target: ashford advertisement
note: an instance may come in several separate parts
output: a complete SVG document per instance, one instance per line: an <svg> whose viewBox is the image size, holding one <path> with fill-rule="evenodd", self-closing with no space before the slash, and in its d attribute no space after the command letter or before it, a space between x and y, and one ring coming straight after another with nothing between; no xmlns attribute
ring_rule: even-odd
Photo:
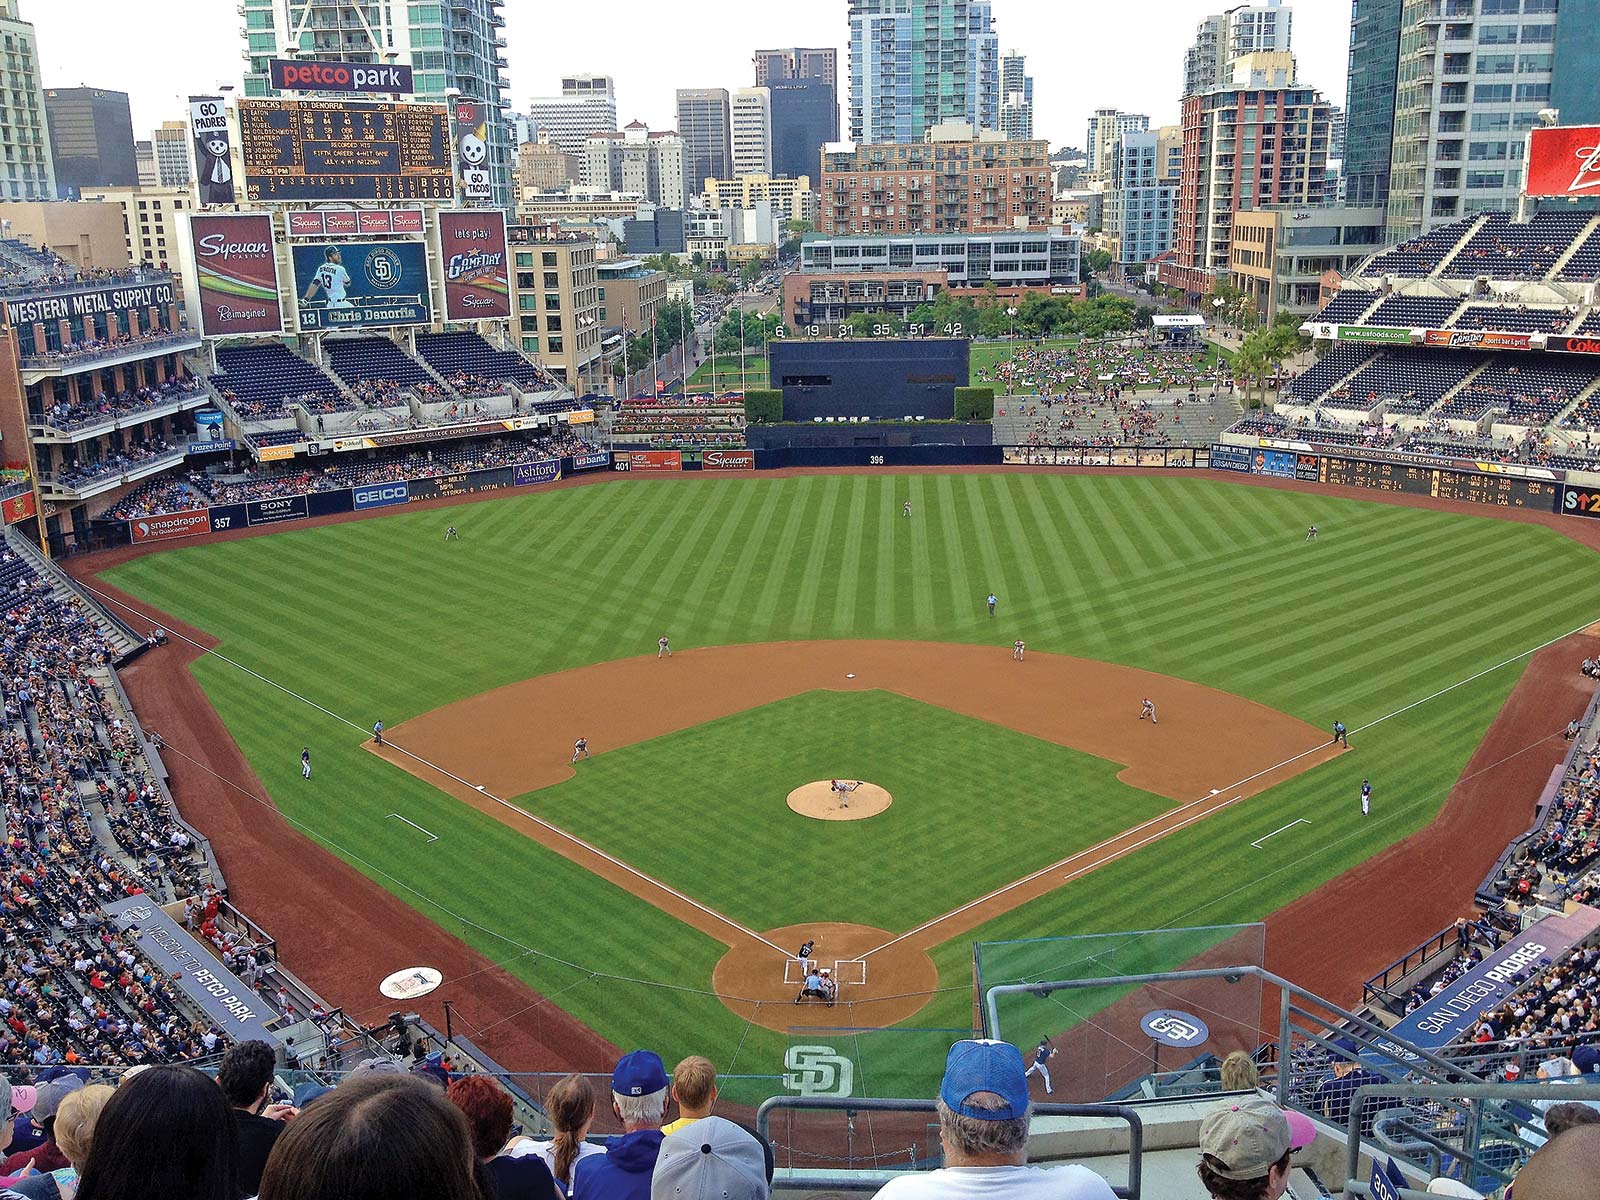
<svg viewBox="0 0 1600 1200"><path fill-rule="evenodd" d="M278 333L282 322L271 216L255 213L238 215L192 215L190 227L198 290L201 331L207 338L247 334Z"/></svg>
<svg viewBox="0 0 1600 1200"><path fill-rule="evenodd" d="M338 242L292 246L295 293L298 299L298 328L305 332L429 323L431 317L425 248L416 242Z"/></svg>

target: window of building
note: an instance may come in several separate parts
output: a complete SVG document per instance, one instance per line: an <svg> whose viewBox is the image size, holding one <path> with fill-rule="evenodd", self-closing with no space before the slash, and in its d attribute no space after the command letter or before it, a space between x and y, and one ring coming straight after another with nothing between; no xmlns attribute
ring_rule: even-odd
<svg viewBox="0 0 1600 1200"><path fill-rule="evenodd" d="M1542 23L1523 25L1521 33L1521 42L1525 44L1536 44L1553 43L1554 39L1555 28L1554 24Z"/></svg>
<svg viewBox="0 0 1600 1200"><path fill-rule="evenodd" d="M1466 187L1470 190L1493 189L1503 189L1505 185L1505 172L1468 171L1466 175Z"/></svg>
<svg viewBox="0 0 1600 1200"><path fill-rule="evenodd" d="M1524 103L1546 104L1549 100L1551 92L1551 84L1546 83L1517 84L1517 101Z"/></svg>
<svg viewBox="0 0 1600 1200"><path fill-rule="evenodd" d="M1480 75L1513 74L1515 70L1516 56L1511 54L1479 54L1477 58L1477 66L1476 73Z"/></svg>
<svg viewBox="0 0 1600 1200"><path fill-rule="evenodd" d="M1516 43L1518 39L1519 27L1515 25L1495 24L1480 26L1478 30L1478 42L1482 45L1504 45Z"/></svg>
<svg viewBox="0 0 1600 1200"><path fill-rule="evenodd" d="M1480 104L1503 103L1510 103L1512 97L1513 85L1507 84L1475 84L1473 91L1474 102Z"/></svg>
<svg viewBox="0 0 1600 1200"><path fill-rule="evenodd" d="M1511 119L1510 114L1504 112L1492 113L1474 112L1471 119L1471 132L1496 132L1509 130L1511 126Z"/></svg>
<svg viewBox="0 0 1600 1200"><path fill-rule="evenodd" d="M564 352L564 339L560 337L552 337L547 339L549 353L554 354L560 354Z"/></svg>
<svg viewBox="0 0 1600 1200"><path fill-rule="evenodd" d="M1533 53L1519 55L1519 72L1526 74L1547 73L1553 70L1553 54L1545 53Z"/></svg>

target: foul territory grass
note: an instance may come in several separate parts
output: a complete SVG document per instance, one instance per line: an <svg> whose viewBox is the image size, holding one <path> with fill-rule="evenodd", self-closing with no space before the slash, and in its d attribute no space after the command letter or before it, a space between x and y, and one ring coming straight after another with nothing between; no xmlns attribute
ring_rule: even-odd
<svg viewBox="0 0 1600 1200"><path fill-rule="evenodd" d="M781 1072L784 1037L745 1025L708 993L660 987L706 988L721 945L358 748L374 718L392 723L486 689L544 672L648 652L664 631L680 646L806 638L880 637L1028 645L1165 672L1247 696L1323 726L1338 718L1354 729L1597 617L1600 558L1546 528L1192 478L974 474L618 481L152 554L113 571L112 581L221 638L221 651L351 721L344 724L212 657L193 668L277 805L346 859L618 1043L709 1054L730 1072ZM1353 735L1351 753L1200 822L935 949L943 988L913 1024L961 1028L971 1020L971 940L1253 921L1430 821L1521 670L1518 662ZM775 856L720 848L695 864L703 876L802 899L815 866L799 845ZM707 757L662 785L661 801L692 808L710 776L744 776L788 752L792 730ZM634 782L613 799L608 843L630 858L654 852L635 828ZM884 894L931 872L924 860L879 850ZM952 898L967 895L963 836L940 843L937 873L950 877ZM939 722L916 719L893 731L908 755L935 753ZM970 830L994 822L984 795L966 800ZM298 751L309 743L317 760L315 785L298 779ZM443 834L425 849L391 811ZM1297 817L1311 821L1252 851L1249 842ZM1363 821L1356 796L1363 776L1374 780L1373 815ZM998 761L988 774L1001 789L1010 764ZM1001 602L992 621L981 603L991 589ZM862 904L857 920L892 925ZM461 543L442 542L447 524L462 529ZM480 1026L510 1014L469 1013ZM1048 1025L1026 1018L1016 1037ZM528 720L571 722L555 711Z"/></svg>
<svg viewBox="0 0 1600 1200"><path fill-rule="evenodd" d="M1117 781L1119 764L894 694L810 692L581 762L575 778L522 797L522 806L759 932L813 920L864 923L899 932L1165 810L1171 802ZM895 797L889 809L865 822L824 822L795 813L784 802L789 791L807 782L837 778L869 780ZM802 873L802 887L774 887L766 873L706 869L708 863L783 864ZM961 845L960 870L949 870L948 849Z"/></svg>

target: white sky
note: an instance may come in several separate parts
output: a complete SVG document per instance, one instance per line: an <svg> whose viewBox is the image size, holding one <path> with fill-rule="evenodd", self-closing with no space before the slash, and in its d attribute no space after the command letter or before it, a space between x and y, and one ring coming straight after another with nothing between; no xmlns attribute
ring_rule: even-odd
<svg viewBox="0 0 1600 1200"><path fill-rule="evenodd" d="M506 0L512 108L523 109L531 96L557 93L562 73L611 74L616 80L621 123L637 118L658 129L673 127L676 87L739 87L754 84L750 55L756 48L836 45L840 50L841 89L846 85L847 0L754 3L750 0ZM1101 105L1148 113L1154 123L1176 123L1183 53L1201 16L1230 6L1218 0L992 0L1002 50L1022 49L1035 80L1035 134L1056 145L1082 145L1088 113ZM234 0L21 0L21 16L37 25L45 86L99 86L130 92L136 138L144 138L159 121L184 117L183 98L241 78L242 21ZM1350 0L1299 0L1294 7L1294 41L1302 82L1317 87L1333 102L1343 104L1349 35Z"/></svg>

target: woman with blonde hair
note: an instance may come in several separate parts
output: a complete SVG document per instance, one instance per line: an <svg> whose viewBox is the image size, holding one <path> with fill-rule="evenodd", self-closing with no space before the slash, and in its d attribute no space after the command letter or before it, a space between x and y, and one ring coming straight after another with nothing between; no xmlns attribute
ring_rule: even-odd
<svg viewBox="0 0 1600 1200"><path fill-rule="evenodd" d="M32 1200L73 1200L77 1191L76 1178L88 1158L95 1125L106 1104L115 1095L115 1089L106 1085L97 1084L83 1087L68 1094L61 1102L55 1118L55 1138L57 1146L70 1163L70 1171L48 1172L23 1178L10 1188L13 1194Z"/></svg>
<svg viewBox="0 0 1600 1200"><path fill-rule="evenodd" d="M554 1130L552 1138L547 1141L525 1138L517 1142L508 1153L512 1158L536 1155L544 1159L562 1195L570 1194L575 1166L579 1159L595 1153L604 1153L604 1147L585 1141L595 1116L597 1099L595 1088L583 1075L572 1073L556 1083L545 1097L544 1108Z"/></svg>
<svg viewBox="0 0 1600 1200"><path fill-rule="evenodd" d="M1221 1085L1224 1092L1251 1090L1257 1089L1261 1082L1259 1070L1250 1056L1242 1050L1237 1050L1226 1056L1221 1066Z"/></svg>

